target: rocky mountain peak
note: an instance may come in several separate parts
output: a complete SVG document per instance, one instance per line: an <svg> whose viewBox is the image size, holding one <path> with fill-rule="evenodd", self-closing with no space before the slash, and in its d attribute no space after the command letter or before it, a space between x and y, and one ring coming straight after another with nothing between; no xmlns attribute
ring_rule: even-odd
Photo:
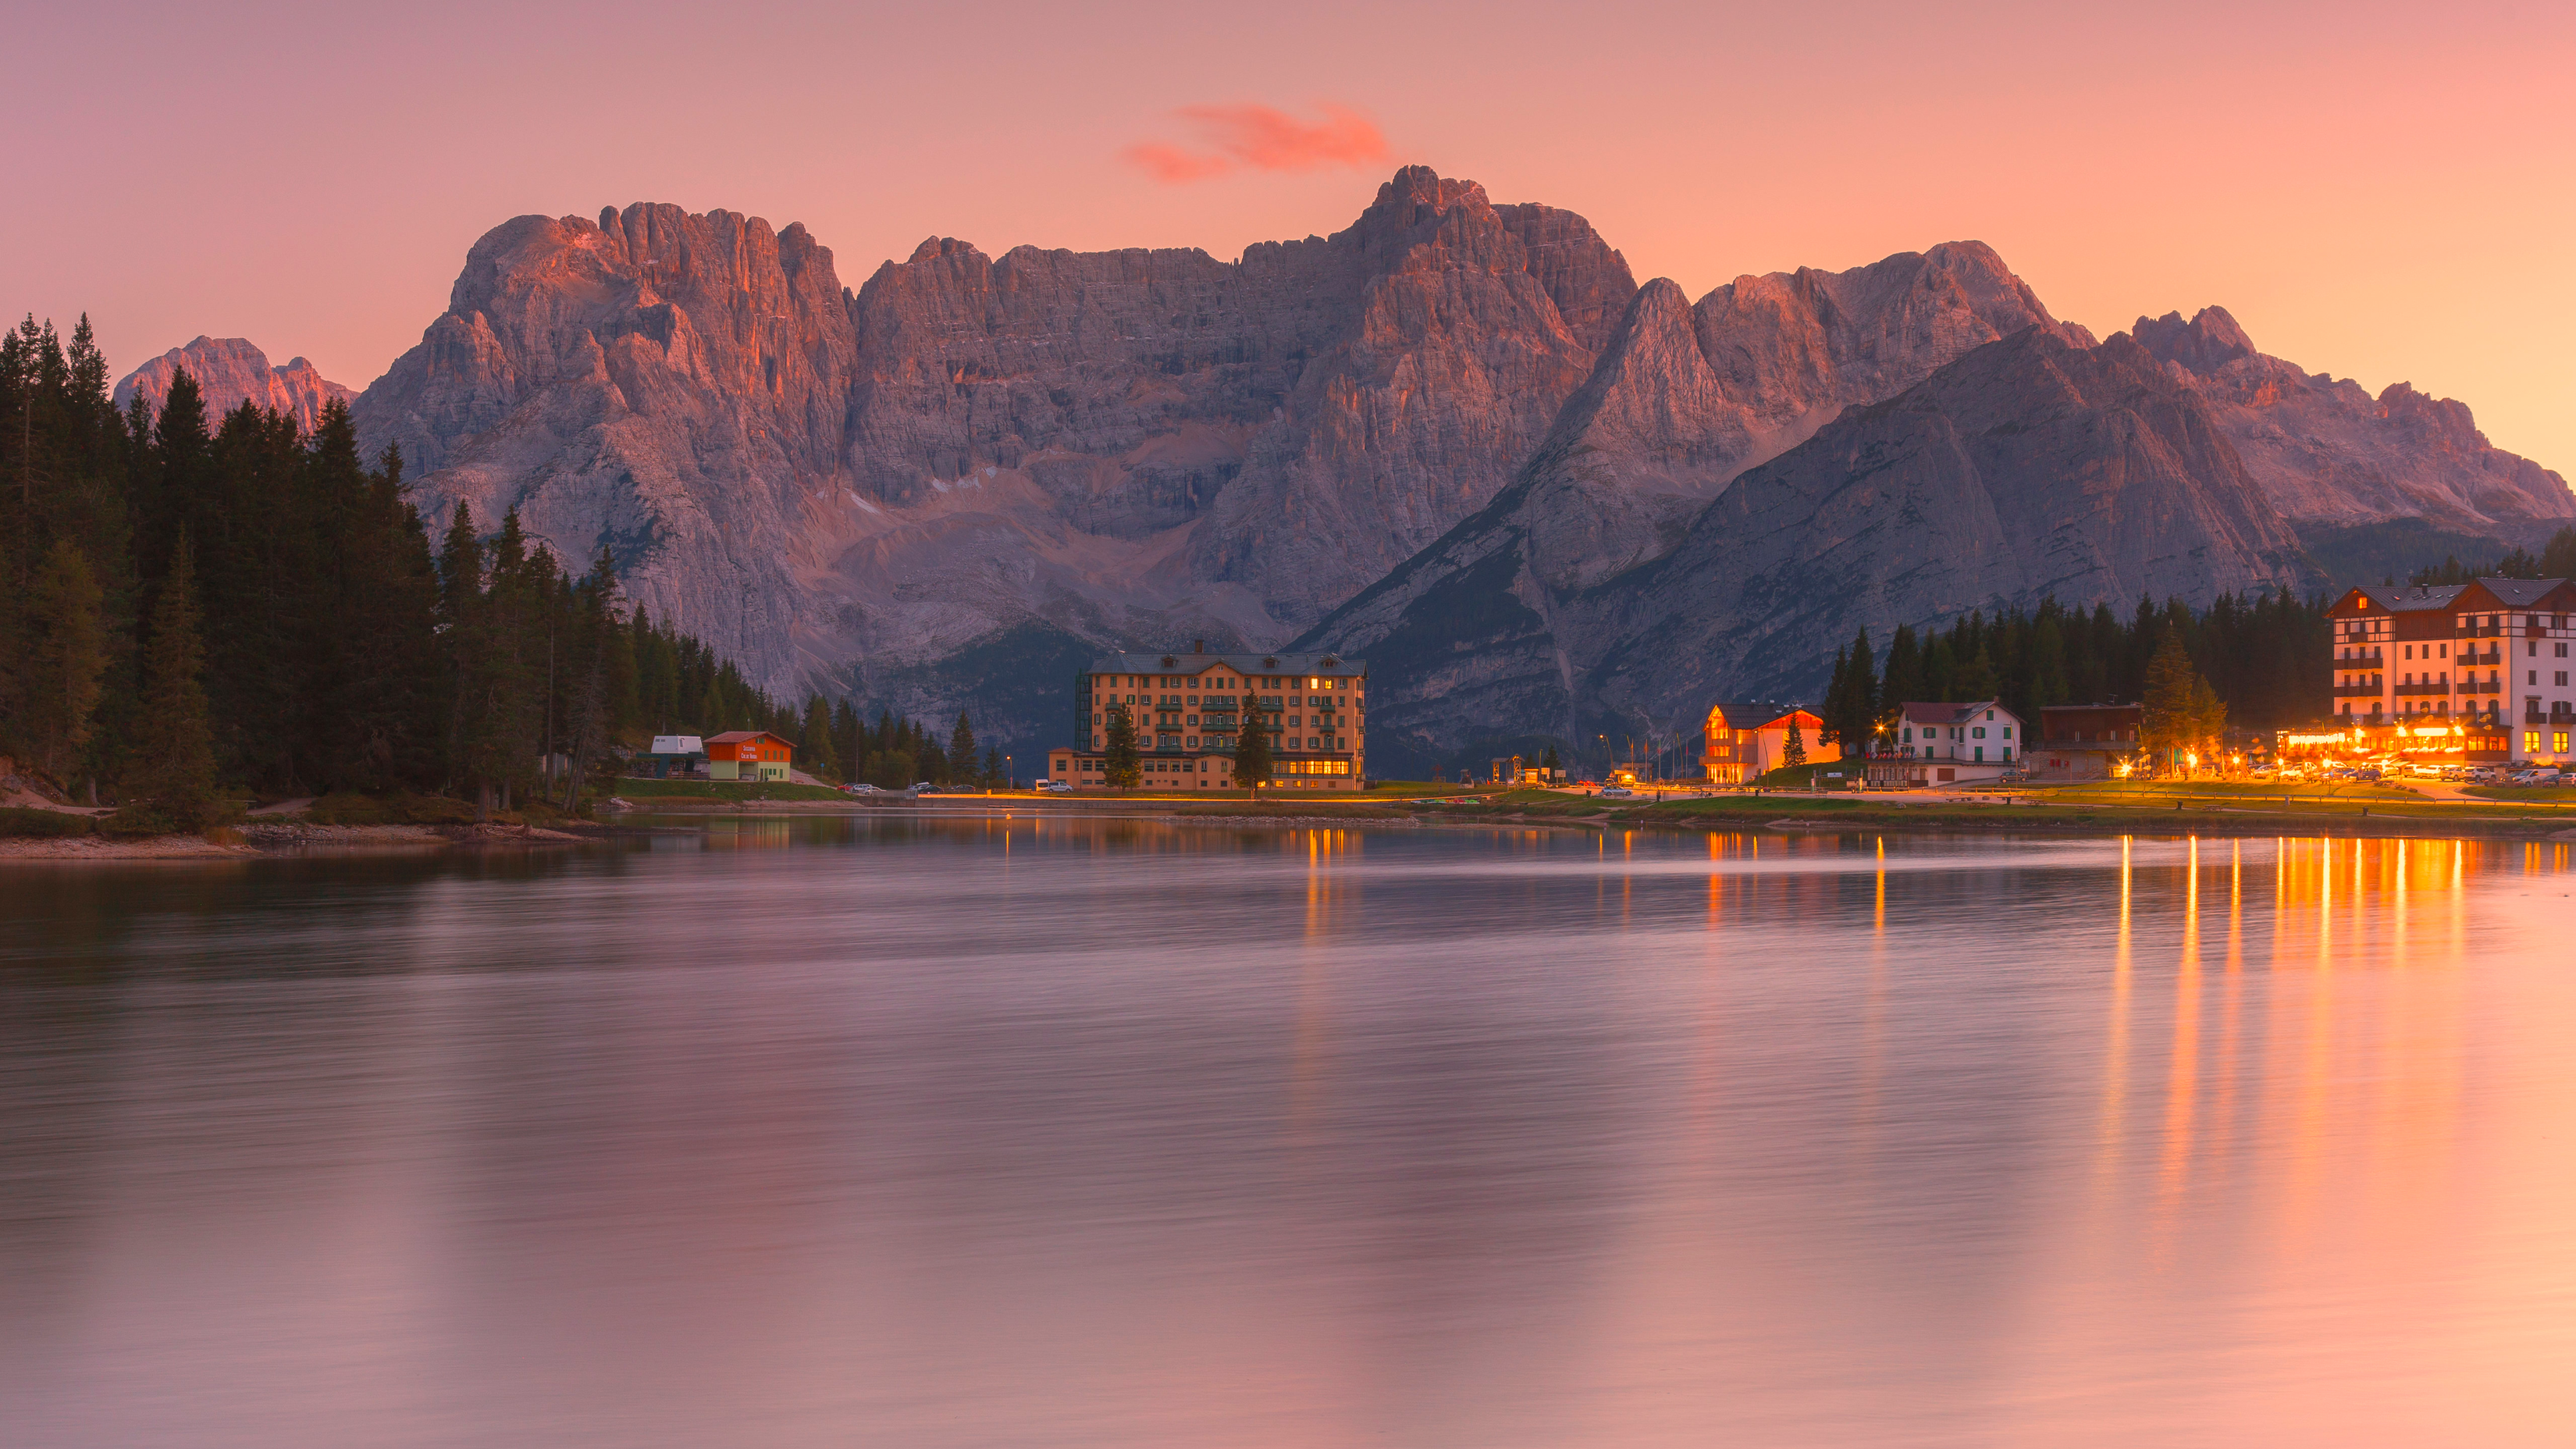
<svg viewBox="0 0 2576 1449"><path fill-rule="evenodd" d="M172 376L183 369L198 384L210 420L246 402L285 414L309 432L330 400L348 401L358 396L352 389L323 378L308 360L298 355L282 366L271 366L265 354L247 339L199 336L183 347L175 348L141 365L117 384L112 397L121 409L139 395L156 413L165 401Z"/></svg>
<svg viewBox="0 0 2576 1449"><path fill-rule="evenodd" d="M2155 319L2140 316L2131 331L2136 340L2159 360L2177 363L2190 371L2205 376L2213 375L2230 362L2258 355L2246 332L2223 307L2203 307L2186 324L2177 310Z"/></svg>
<svg viewBox="0 0 2576 1449"><path fill-rule="evenodd" d="M2463 408L2397 387L2378 398L2259 356L2223 310L2153 321L2103 347L2050 313L1989 245L1956 240L1854 268L1745 275L1693 302L1665 279L1638 286L1625 260L1579 215L1406 166L1337 232L1251 246L1231 262L1192 248L982 250L935 234L849 292L804 227L653 203L504 222L473 245L444 313L353 408L365 447L401 443L434 521L464 500L487 522L516 506L527 529L574 566L609 550L638 601L713 643L773 691L821 686L945 718L963 704L1038 729L1025 680L1063 677L1077 654L1199 637L1272 647L1297 630L1428 672L1381 695L1433 736L1548 717L1585 669L1634 680L1646 613L1614 619L1584 601L1603 589L1708 618L1699 648L1743 689L1814 667L1810 620L1775 601L1825 597L1846 577L1902 618L2045 588L2190 591L2274 576L2275 526L2232 495L2254 483L2284 511L2447 500L2456 511L2567 512L2557 477L2483 446ZM1905 457L1895 512L1844 505L1880 488L1868 458ZM1688 548L1708 555L1685 588L1630 587ZM1464 662L1458 621L1491 617L1518 632ZM1760 525L1793 542L1746 552L1717 549L1717 532ZM1826 427L1831 447L1764 470ZM1796 585L1760 597L1740 566Z"/></svg>
<svg viewBox="0 0 2576 1449"><path fill-rule="evenodd" d="M2482 533L2502 520L2576 517L2576 496L2558 474L2489 444L2464 403L2425 395L2400 382L2373 398L2359 386L2258 351L2241 325L2223 307L2209 306L2185 321L2178 312L2138 320L2131 332L2134 342L2208 402L2215 422L2236 442L2250 473L2278 508L2297 521L2345 524L2418 516L2446 528Z"/></svg>

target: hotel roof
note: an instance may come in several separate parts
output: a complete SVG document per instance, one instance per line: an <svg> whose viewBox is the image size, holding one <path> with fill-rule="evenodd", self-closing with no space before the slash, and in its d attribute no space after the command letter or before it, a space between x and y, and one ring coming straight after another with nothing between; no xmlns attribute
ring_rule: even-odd
<svg viewBox="0 0 2576 1449"><path fill-rule="evenodd" d="M1193 674L1221 665L1247 675L1366 675L1367 661L1332 654L1190 653L1152 654L1124 653L1097 657L1086 669L1092 673Z"/></svg>
<svg viewBox="0 0 2576 1449"><path fill-rule="evenodd" d="M2360 586L2350 591L2391 613L2441 611L2455 606L2473 608L2487 607L2482 599L2461 602L2461 596L2474 588L2481 590L2503 608L2528 608L2543 604L2552 594L2566 587L2569 581L2557 578L2535 579L2480 577L2465 585Z"/></svg>

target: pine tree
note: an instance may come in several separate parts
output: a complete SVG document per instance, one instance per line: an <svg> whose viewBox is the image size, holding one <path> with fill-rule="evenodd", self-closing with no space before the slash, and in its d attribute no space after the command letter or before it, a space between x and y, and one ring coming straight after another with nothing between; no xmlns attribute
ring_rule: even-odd
<svg viewBox="0 0 2576 1449"><path fill-rule="evenodd" d="M944 784L952 782L953 774L950 758L927 726L914 722L911 727L911 734L921 779L931 783Z"/></svg>
<svg viewBox="0 0 2576 1449"><path fill-rule="evenodd" d="M2140 742L2163 769L2179 768L2181 753L2196 747L2200 719L2196 704L2198 690L2206 687L2192 664L2179 631L2168 626L2148 668Z"/></svg>
<svg viewBox="0 0 2576 1449"><path fill-rule="evenodd" d="M22 731L40 767L59 783L88 740L108 659L106 634L101 615L102 595L84 555L67 537L56 541L36 575L26 604L30 639L20 715Z"/></svg>
<svg viewBox="0 0 2576 1449"><path fill-rule="evenodd" d="M836 707L834 715L833 737L837 754L843 762L845 779L857 782L868 780L864 731L854 704L845 696Z"/></svg>
<svg viewBox="0 0 2576 1449"><path fill-rule="evenodd" d="M1881 706L1878 721L1893 730L1899 723L1904 702L1929 699L1924 687L1921 656L1914 630L1910 625L1900 624L1892 638L1880 694Z"/></svg>
<svg viewBox="0 0 2576 1449"><path fill-rule="evenodd" d="M1260 698L1247 693L1240 712L1236 746L1231 763L1231 779L1236 786L1247 790L1257 800L1259 787L1269 780L1274 764ZM1113 716L1110 741L1113 763L1117 758L1120 723L1125 717L1123 710ZM1133 731L1131 727L1127 732L1132 759Z"/></svg>
<svg viewBox="0 0 2576 1449"><path fill-rule="evenodd" d="M1141 783L1141 763L1136 725L1129 707L1114 703L1109 706L1103 778L1105 784L1117 789L1134 789ZM1236 779L1243 779L1243 746L1239 744L1236 759ZM1268 764L1266 745L1260 748L1265 776ZM1249 740L1256 730L1245 736Z"/></svg>
<svg viewBox="0 0 2576 1449"><path fill-rule="evenodd" d="M1874 667L1874 652L1865 625L1860 627L1850 648L1841 697L1836 702L1838 717L1833 723L1834 734L1845 756L1856 756L1868 752L1879 714L1879 686Z"/></svg>
<svg viewBox="0 0 2576 1449"><path fill-rule="evenodd" d="M1997 672L1987 646L1981 640L1974 653L1958 671L1952 682L1952 693L1944 697L1963 704L1995 698L1998 692Z"/></svg>
<svg viewBox="0 0 2576 1449"><path fill-rule="evenodd" d="M203 648L198 631L193 558L187 533L177 534L154 614L147 651L137 774L130 789L179 830L202 830L220 817L220 802L216 794L216 764L202 681Z"/></svg>
<svg viewBox="0 0 2576 1449"><path fill-rule="evenodd" d="M966 712L961 710L952 731L945 756L956 778L962 783L977 783L973 777L977 771L979 756L978 744Z"/></svg>
<svg viewBox="0 0 2576 1449"><path fill-rule="evenodd" d="M1831 743L1840 741L1850 690L1850 664L1848 648L1838 648L1835 653L1828 684L1824 693L1821 711L1820 742Z"/></svg>
<svg viewBox="0 0 2576 1449"><path fill-rule="evenodd" d="M800 766L803 770L828 784L838 784L843 778L833 739L833 711L818 693L809 697L801 729L799 743Z"/></svg>
<svg viewBox="0 0 2576 1449"><path fill-rule="evenodd" d="M1789 726L1784 744L1782 757L1784 766L1793 768L1806 765L1807 757L1802 725L1799 715L1793 712L1790 716Z"/></svg>
<svg viewBox="0 0 2576 1449"><path fill-rule="evenodd" d="M2224 760L2227 708L2207 680L2194 675L2190 697L2189 750L2198 755L2203 762L2215 769Z"/></svg>

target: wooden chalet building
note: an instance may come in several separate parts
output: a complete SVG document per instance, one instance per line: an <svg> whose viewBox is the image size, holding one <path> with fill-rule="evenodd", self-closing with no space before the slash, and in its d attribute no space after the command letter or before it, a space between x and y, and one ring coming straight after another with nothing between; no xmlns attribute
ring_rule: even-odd
<svg viewBox="0 0 2576 1449"><path fill-rule="evenodd" d="M708 737L703 741L711 779L721 781L787 781L792 765L793 741L767 731L734 731Z"/></svg>
<svg viewBox="0 0 2576 1449"><path fill-rule="evenodd" d="M1765 702L1730 702L1713 705L1704 727L1702 760L1705 777L1711 784L1734 785L1750 784L1766 772L1785 764L1786 744L1793 722L1799 731L1806 763L1833 763L1843 758L1840 746L1821 742L1822 718L1798 705Z"/></svg>
<svg viewBox="0 0 2576 1449"><path fill-rule="evenodd" d="M2026 743L2025 766L2031 780L2065 782L2112 778L2120 762L2140 753L2144 706L2134 703L2041 707L2038 737Z"/></svg>

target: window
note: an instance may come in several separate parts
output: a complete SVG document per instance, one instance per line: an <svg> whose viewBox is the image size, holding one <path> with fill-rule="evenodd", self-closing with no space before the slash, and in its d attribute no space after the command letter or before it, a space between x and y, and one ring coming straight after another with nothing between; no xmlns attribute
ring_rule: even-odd
<svg viewBox="0 0 2576 1449"><path fill-rule="evenodd" d="M1986 738L1986 729L1982 726L1973 727L1972 733L1974 738L1981 739Z"/></svg>
<svg viewBox="0 0 2576 1449"><path fill-rule="evenodd" d="M2005 739L2011 739L2014 731L2010 725L2002 727L2001 733L2001 737Z"/></svg>
<svg viewBox="0 0 2576 1449"><path fill-rule="evenodd" d="M2563 730L2552 731L2552 751L2558 753L2566 753L2569 748L2569 731Z"/></svg>
<svg viewBox="0 0 2576 1449"><path fill-rule="evenodd" d="M2540 743L2542 736L2539 730L2526 730L2524 734L2524 749L2526 753L2538 752L2541 747Z"/></svg>

